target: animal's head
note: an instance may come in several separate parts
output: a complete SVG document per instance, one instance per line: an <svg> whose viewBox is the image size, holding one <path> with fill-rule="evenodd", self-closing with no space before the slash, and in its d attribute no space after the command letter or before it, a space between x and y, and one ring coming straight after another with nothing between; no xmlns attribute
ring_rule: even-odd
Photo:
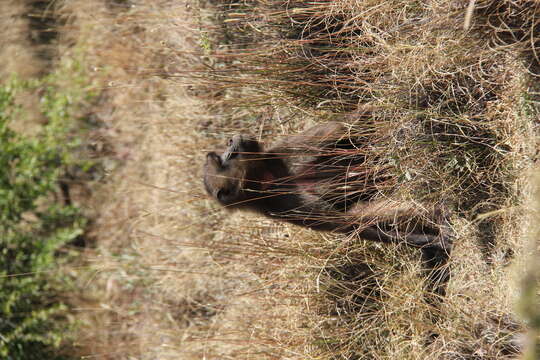
<svg viewBox="0 0 540 360"><path fill-rule="evenodd" d="M259 142L240 135L235 135L229 140L226 150L221 153L211 152L208 153L204 169L204 182L207 192L225 206L243 206L242 202L248 199L248 195L245 191L249 175L257 165L255 159L260 156L261 146Z"/></svg>

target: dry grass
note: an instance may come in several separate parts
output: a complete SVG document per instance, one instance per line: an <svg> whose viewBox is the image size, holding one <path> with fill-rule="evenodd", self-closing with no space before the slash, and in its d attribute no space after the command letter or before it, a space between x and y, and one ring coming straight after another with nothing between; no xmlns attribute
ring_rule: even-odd
<svg viewBox="0 0 540 360"><path fill-rule="evenodd" d="M527 346L526 351L524 355L524 359L529 360L537 359L540 355L540 320L539 313L540 309L539 302L538 289L540 285L540 258L538 230L538 226L530 228L529 237L529 244L527 266L527 271L522 280L522 294L520 298L519 305L522 314L526 320L529 327ZM538 218L540 201L539 192L540 188L537 173L535 179L535 195L534 212L533 221Z"/></svg>
<svg viewBox="0 0 540 360"><path fill-rule="evenodd" d="M82 324L77 353L92 359L500 359L516 358L516 335L525 329L514 313L518 279L524 267L527 186L537 142L538 91L537 20L540 11L535 1L477 1L467 30L463 29L468 2L426 1L228 1L66 0L56 5L66 20L58 48L63 59L81 55L102 95L91 112L109 149L104 162L111 173L96 190L87 211L95 218L89 237L95 242L85 250L90 271L79 273L81 293L75 301ZM458 236L451 261L453 276L439 313L424 301L418 252L399 246L382 246L340 236L309 231L242 214L226 213L204 195L200 170L207 150L220 146L230 134L244 131L263 139L276 138L329 119L343 120L360 105L369 105L383 141L372 151L389 166L398 186L381 191L386 197L430 203L443 201L454 210L453 223Z"/></svg>
<svg viewBox="0 0 540 360"><path fill-rule="evenodd" d="M536 147L534 118L537 114L537 59L535 55L538 33L534 20L539 8L532 2L478 2L468 29L463 31L467 4L436 2L421 4L406 1L386 2L281 2L263 1L245 3L230 1L219 3L221 14L216 32L209 31L208 37L220 44L213 48L207 64L212 70L199 79L213 85L215 103L232 108L230 121L243 111L246 123L254 117L244 109L264 105L271 109L291 107L315 119L353 109L360 103L377 109L373 118L381 128L390 129L379 151L391 159L398 182L398 198L429 202L443 200L455 210L455 222L459 237L452 261L454 272L442 320L430 321L430 309L423 308L418 280L411 290L403 268L410 268L411 257L389 256L383 263L401 270L398 275L388 270L391 276L363 274L365 264L373 264L374 260L352 243L322 253L325 264L318 272L329 285L326 295L331 301L316 312L320 319L338 318L327 333L315 330L309 337L321 345L322 357L363 358L495 358L514 357L513 337L521 327L511 314L514 292L508 264L518 270L523 252L522 202L531 159ZM371 276L376 278L384 296L375 300L377 311L356 306L357 289L369 288ZM290 130L295 117L282 117L278 112L272 119ZM336 294L334 271L344 266L348 271L339 271ZM317 266L309 262L301 265L306 268ZM431 333L439 334L436 339L429 339ZM310 300L326 297L314 294ZM403 301L410 295L414 302ZM347 307L339 305L346 298ZM408 276L418 272L413 268Z"/></svg>
<svg viewBox="0 0 540 360"><path fill-rule="evenodd" d="M0 57L2 61L0 65L0 77L8 79L13 73L24 79L35 77L42 73L48 62L38 55L36 48L32 43L32 39L30 35L33 31L28 16L28 7L26 3L18 0L5 0L0 5L0 31L2 34L0 41ZM39 107L39 98L36 94L26 93L22 96L19 96L18 101L25 109L28 109L26 118L10 124L14 129L28 133L34 133L45 120L36 109Z"/></svg>
<svg viewBox="0 0 540 360"><path fill-rule="evenodd" d="M1 47L0 54L3 60L0 66L0 72L4 77L11 73L15 73L25 77L35 76L41 72L43 68L43 60L35 56L35 53L31 46L29 36L29 24L28 19L24 16L27 12L27 8L24 2L16 0L5 0L0 5L1 16L0 21L0 31L2 31L2 38L0 42Z"/></svg>

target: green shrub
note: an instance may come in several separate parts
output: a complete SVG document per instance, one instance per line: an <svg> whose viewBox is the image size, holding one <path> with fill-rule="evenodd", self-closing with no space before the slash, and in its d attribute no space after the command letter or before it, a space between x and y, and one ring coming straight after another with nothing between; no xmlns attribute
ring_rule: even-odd
<svg viewBox="0 0 540 360"><path fill-rule="evenodd" d="M59 273L59 249L82 234L84 220L75 207L63 205L56 201L57 184L68 159L69 144L66 140L65 132L58 130L62 125L58 119L68 119L67 101L60 95L48 90L43 102L43 112L49 120L42 134L33 138L24 137L9 128L10 121L20 114L14 101L15 93L22 88L30 85L13 80L8 84L0 87L0 277L0 359L63 359L61 355L54 355L53 349L59 346L68 327L65 317L67 307L58 298L66 282Z"/></svg>

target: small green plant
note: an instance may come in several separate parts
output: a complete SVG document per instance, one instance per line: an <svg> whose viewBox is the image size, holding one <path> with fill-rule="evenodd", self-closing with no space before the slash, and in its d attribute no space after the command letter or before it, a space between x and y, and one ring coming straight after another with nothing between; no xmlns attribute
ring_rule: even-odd
<svg viewBox="0 0 540 360"><path fill-rule="evenodd" d="M64 125L60 119L69 119L68 102L62 94L56 94L50 89L44 99L42 111L50 121L41 134L34 138L25 137L11 130L8 123L21 113L15 103L15 95L20 89L31 85L14 80L0 87L0 174L0 357L4 359L64 359L51 351L62 343L68 324L65 320L66 306L59 299L58 294L66 283L58 271L60 260L59 249L82 234L85 222L77 208L62 204L56 200L58 181L68 160L69 143L65 138L65 133L59 130Z"/></svg>

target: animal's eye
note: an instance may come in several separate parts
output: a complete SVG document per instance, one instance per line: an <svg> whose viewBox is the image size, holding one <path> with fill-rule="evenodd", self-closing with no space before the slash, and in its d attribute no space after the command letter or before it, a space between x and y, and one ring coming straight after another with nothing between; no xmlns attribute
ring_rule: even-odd
<svg viewBox="0 0 540 360"><path fill-rule="evenodd" d="M231 137L227 142L227 146L232 146L233 144L233 140Z"/></svg>
<svg viewBox="0 0 540 360"><path fill-rule="evenodd" d="M221 164L221 160L220 156L219 156L214 152L209 152L207 155L207 159L216 162L217 164Z"/></svg>

